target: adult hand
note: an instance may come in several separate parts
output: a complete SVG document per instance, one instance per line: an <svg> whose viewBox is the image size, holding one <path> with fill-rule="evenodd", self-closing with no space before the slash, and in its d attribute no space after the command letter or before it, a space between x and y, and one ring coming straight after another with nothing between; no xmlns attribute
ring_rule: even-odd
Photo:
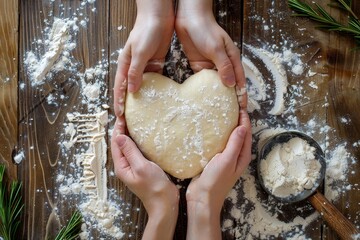
<svg viewBox="0 0 360 240"><path fill-rule="evenodd" d="M245 83L246 81L240 58L240 51L229 36L217 23L212 11L212 0L198 0L194 2L193 0L179 0L175 24L176 33L189 60L191 68L196 72L206 68L212 68L216 67L219 73L221 79L224 84L230 87L237 85L239 89L245 89ZM245 96L240 104L245 110L247 104Z"/></svg>
<svg viewBox="0 0 360 240"><path fill-rule="evenodd" d="M126 79L127 81L127 87L129 92L135 92L140 88L142 77L144 71L162 72L166 54L167 54L174 31L174 21L175 21L173 5L173 1L165 0L137 0L137 16L134 27L131 32L127 41L119 56L114 88L115 108L116 117L121 115L118 105L119 97L119 84Z"/></svg>
<svg viewBox="0 0 360 240"><path fill-rule="evenodd" d="M220 215L223 203L229 192L239 178L241 174L247 167L251 159L251 146L252 142L251 127L248 115L246 111L240 110L239 126L231 134L225 149L222 153L216 155L207 165L199 177L193 179L189 186L186 194L188 218L188 226L187 239L198 239L198 236L203 236L204 239L221 239L220 220Z"/></svg>
<svg viewBox="0 0 360 240"><path fill-rule="evenodd" d="M123 124L120 119L117 119L111 141L111 148L115 171L116 176L125 183L130 190L141 200L149 216L149 219L143 235L143 239L172 239L176 224L178 214L179 192L177 188L171 181L160 167L145 158L135 144L130 138L123 134Z"/></svg>

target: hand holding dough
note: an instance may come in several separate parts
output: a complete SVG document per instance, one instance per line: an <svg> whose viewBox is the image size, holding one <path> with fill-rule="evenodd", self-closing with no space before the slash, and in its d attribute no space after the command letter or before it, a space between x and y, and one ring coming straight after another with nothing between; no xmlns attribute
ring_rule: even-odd
<svg viewBox="0 0 360 240"><path fill-rule="evenodd" d="M222 152L233 129L238 125L239 109L235 88L229 88L223 85L216 71L212 70L203 70L189 78L181 85L162 75L155 73L145 73L139 92L127 94L125 106L125 115L128 129L131 136L145 157L159 165L162 169L175 177L182 179L193 177L200 173L209 161L218 153Z"/></svg>

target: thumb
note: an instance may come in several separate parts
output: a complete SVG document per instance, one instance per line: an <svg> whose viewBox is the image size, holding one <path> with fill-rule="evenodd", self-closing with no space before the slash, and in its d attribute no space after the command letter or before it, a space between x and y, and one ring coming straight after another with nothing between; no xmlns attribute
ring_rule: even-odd
<svg viewBox="0 0 360 240"><path fill-rule="evenodd" d="M227 144L223 152L225 159L237 159L242 149L247 130L245 126L237 126L239 127L235 128L230 136Z"/></svg>
<svg viewBox="0 0 360 240"><path fill-rule="evenodd" d="M131 168L135 168L133 169L135 170L140 167L141 164L144 159L144 157L136 145L130 138L125 135L120 135L116 137L116 143L118 146L120 150L129 163Z"/></svg>
<svg viewBox="0 0 360 240"><path fill-rule="evenodd" d="M213 61L216 66L218 70L219 75L223 84L229 87L234 87L236 83L236 80L233 65L230 59L226 53L224 48L216 52Z"/></svg>

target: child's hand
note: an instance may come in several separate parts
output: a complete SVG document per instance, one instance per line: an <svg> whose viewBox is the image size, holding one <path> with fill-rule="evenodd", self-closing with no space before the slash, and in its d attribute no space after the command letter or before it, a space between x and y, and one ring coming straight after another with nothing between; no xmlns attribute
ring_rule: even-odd
<svg viewBox="0 0 360 240"><path fill-rule="evenodd" d="M122 120L118 118L115 124L115 127L111 142L111 148L116 176L127 185L127 186L142 202L149 216L149 219L143 237L146 239L172 239L176 224L178 214L179 192L177 188L171 181L160 167L145 158L135 144L130 138L123 134L123 129L124 123L120 123Z"/></svg>
<svg viewBox="0 0 360 240"><path fill-rule="evenodd" d="M240 59L240 52L238 48L234 43L226 32L217 24L212 11L212 0L197 0L195 5L194 0L179 0L175 24L175 28L177 35L190 62L191 68L196 72L204 68L211 68L216 67L224 84L228 86L233 86L236 84L241 88L245 88L245 78ZM246 107L243 103L241 107Z"/></svg>
<svg viewBox="0 0 360 240"><path fill-rule="evenodd" d="M223 152L215 156L208 164L198 178L194 178L188 187L186 196L188 217L188 226L187 239L197 239L196 236L203 236L204 239L221 239L220 222L220 214L224 201L231 189L239 178L241 174L247 167L251 159L251 126L247 112L242 110L240 113L240 125L233 131Z"/></svg>

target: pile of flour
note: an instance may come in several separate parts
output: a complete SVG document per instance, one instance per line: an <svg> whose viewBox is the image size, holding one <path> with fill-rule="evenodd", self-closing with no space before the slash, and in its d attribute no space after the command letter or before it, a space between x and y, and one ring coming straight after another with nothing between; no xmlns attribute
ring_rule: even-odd
<svg viewBox="0 0 360 240"><path fill-rule="evenodd" d="M261 160L260 167L260 172L262 176L265 187L275 196L281 198L286 198L297 195L306 189L312 189L320 175L321 164L315 157L315 148L311 146L304 140L298 137L296 137L289 140L288 142L276 144L265 158Z"/></svg>

